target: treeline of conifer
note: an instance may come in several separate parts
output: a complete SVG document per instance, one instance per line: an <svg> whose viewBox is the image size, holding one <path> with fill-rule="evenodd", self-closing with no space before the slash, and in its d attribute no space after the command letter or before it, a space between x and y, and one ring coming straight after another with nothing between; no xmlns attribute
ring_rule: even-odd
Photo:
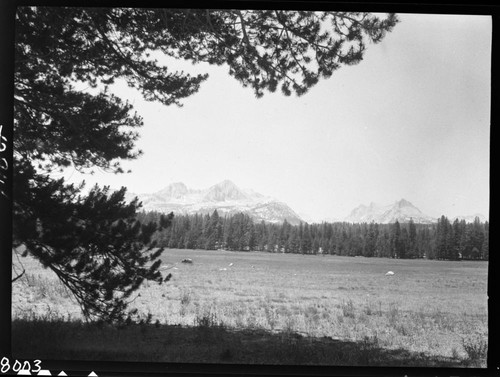
<svg viewBox="0 0 500 377"><path fill-rule="evenodd" d="M171 226L157 233L154 237L159 246L181 249L198 249L215 250L220 249L236 251L258 251L309 254L326 254L348 256L442 259L451 260L467 259L480 260L489 260L489 225L487 221L483 223L477 218L470 224L464 220L451 222L444 215L434 224L415 224L412 220L408 223L379 224L374 222L357 224L342 222L314 224L302 223L298 225L292 225L286 221L279 224L260 222L254 222L248 215L240 213L229 216L221 216L215 210L212 214L178 215L174 216ZM139 213L139 221L157 221L162 213L153 211Z"/></svg>

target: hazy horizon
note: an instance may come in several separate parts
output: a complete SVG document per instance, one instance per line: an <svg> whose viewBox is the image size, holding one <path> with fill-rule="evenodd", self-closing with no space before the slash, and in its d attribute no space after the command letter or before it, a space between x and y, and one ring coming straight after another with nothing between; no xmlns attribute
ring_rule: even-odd
<svg viewBox="0 0 500 377"><path fill-rule="evenodd" d="M310 218L307 213L301 214L296 211L292 208L304 221L309 222L336 221L344 221L344 218L351 214L351 211L361 206L369 206L373 205L379 207L384 207L391 206L404 200L409 202L420 210L419 206L406 198L395 198L392 202L382 203L372 201L370 202L360 203L344 214L335 217L315 218L317 219ZM226 181L230 181L240 189L244 191L250 191L280 201L280 199L266 194L265 192L257 192L250 187L243 187L231 179L225 179L208 186L200 187L192 187L181 181L173 182L160 189L153 192L134 192L128 191L128 194L138 195L139 196L147 194L154 194L163 190L171 185L180 184L185 184L188 190L199 191L207 190ZM477 213L473 213L450 216L444 213L438 216L434 216L436 219L442 215L452 218L464 216L470 216L481 215L487 218L489 217L483 213L475 212ZM116 187L110 187L114 190L119 189ZM428 214L424 213L422 214L426 215Z"/></svg>
<svg viewBox="0 0 500 377"><path fill-rule="evenodd" d="M443 214L450 217L480 214L489 217L489 182L491 46L491 16L397 14L401 21L379 44L368 44L364 58L358 65L341 67L330 79L322 80L305 95L286 97L279 93L265 93L264 98L256 99L251 89L243 87L227 73L228 68L165 59L169 67L192 73L209 73L209 79L201 85L201 90L184 100L182 108L145 101L139 92L118 81L110 91L133 104L135 111L145 119L136 148L144 150L144 155L134 161L123 161L124 170L131 169L133 173L116 175L97 171L92 177L69 169L64 176L71 182L87 181L89 187L96 183L117 188L123 186L135 194L156 192L174 182L182 182L192 188L206 188L228 178L241 188L248 188L283 201L299 214L313 219L344 218L355 207L373 202L385 205L404 198L429 216L437 217Z"/></svg>

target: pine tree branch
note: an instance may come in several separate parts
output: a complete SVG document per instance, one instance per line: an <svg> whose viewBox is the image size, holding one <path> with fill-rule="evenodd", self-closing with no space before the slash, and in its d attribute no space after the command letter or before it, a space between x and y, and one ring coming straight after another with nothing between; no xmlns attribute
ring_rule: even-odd
<svg viewBox="0 0 500 377"><path fill-rule="evenodd" d="M126 57L119 47L114 42L110 40L97 22L93 22L95 27L102 39L120 60L127 66L131 68L139 75L148 80L154 79L146 73L146 72L139 68L133 60Z"/></svg>
<svg viewBox="0 0 500 377"><path fill-rule="evenodd" d="M243 39L247 45L248 46L250 46L250 42L247 34L245 21L243 16L240 10L237 10L237 13L239 17L241 23L241 27L243 35Z"/></svg>

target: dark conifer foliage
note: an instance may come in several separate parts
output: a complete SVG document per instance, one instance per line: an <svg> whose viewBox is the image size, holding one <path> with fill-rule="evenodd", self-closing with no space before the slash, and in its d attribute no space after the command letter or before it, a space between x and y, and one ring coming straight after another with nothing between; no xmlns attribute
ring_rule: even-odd
<svg viewBox="0 0 500 377"><path fill-rule="evenodd" d="M125 188L119 191L111 192L108 187L100 188L96 186L85 196L78 195L79 189L71 185L65 185L62 180L52 180L35 172L28 162L17 164L17 178L14 183L14 190L16 197L14 208L16 215L14 223L14 247L22 244L45 266L52 270L73 294L80 305L85 316L90 319L99 318L111 321L125 320L127 300L146 278L161 284L170 278L162 276L158 269L161 262L158 258L162 252L163 248L156 248L156 243L151 241L151 237L155 232L168 226L173 216L160 215L155 222L139 222L136 218L137 200L126 204L124 198Z"/></svg>
<svg viewBox="0 0 500 377"><path fill-rule="evenodd" d="M415 224L412 219L409 223L380 224L376 223L353 224L344 222L313 224L302 223L294 226L285 221L281 224L266 223L262 222L255 224L248 215L240 214L222 217L216 211L211 215L203 215L204 222L210 224L215 222L226 232L204 232L202 238L192 244L203 245L206 238L212 240L209 247L198 246L197 248L210 250L219 249L238 251L263 251L276 253L321 254L409 259L421 258L455 260L465 259L480 260L488 260L488 248L489 222L481 223L478 218L472 223L466 224L464 220L455 222L458 230L454 230L445 216L441 217L437 224ZM190 248L185 241L192 233L192 228L197 228L200 215L176 215L173 220L173 226L156 233L153 237L159 245L172 248ZM140 212L139 219L153 221L160 218L161 212Z"/></svg>
<svg viewBox="0 0 500 377"><path fill-rule="evenodd" d="M169 225L169 217L155 219L159 224L144 224L135 220L139 202L124 203L124 189L116 192L96 187L84 196L81 189L52 178L51 174L67 166L90 173L96 168L115 173L123 172L119 161L138 158L142 152L135 147L143 121L130 104L109 93L107 89L118 77L140 91L146 100L157 101L165 105L182 105L183 99L197 92L207 75L191 75L170 69L151 58L151 53L158 51L172 58L228 65L230 74L245 86L250 86L258 98L266 91L274 92L278 87L285 94L303 94L323 77L328 77L343 64L356 64L361 60L367 41L378 42L398 23L395 15L377 16L366 13L345 13L293 11L245 11L235 10L43 7L18 7L16 15L14 93L14 245L26 245L29 252L54 271L75 296L87 317L115 321L123 318L128 298L144 279L163 281L158 269L161 249L152 253L151 236L158 230ZM243 217L223 226L213 214L209 223L203 216L175 223L171 230L176 233L163 246L218 248L221 236L229 234L224 246L237 249L255 247L263 241L255 236L255 225ZM78 89L86 86L95 89L91 91ZM266 236L278 237L274 231Z"/></svg>

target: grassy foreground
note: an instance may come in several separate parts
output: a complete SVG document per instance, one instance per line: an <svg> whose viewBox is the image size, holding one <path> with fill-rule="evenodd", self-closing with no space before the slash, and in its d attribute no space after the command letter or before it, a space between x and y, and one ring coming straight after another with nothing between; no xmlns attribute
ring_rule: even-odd
<svg viewBox="0 0 500 377"><path fill-rule="evenodd" d="M29 273L13 285L13 350L18 357L176 362L341 365L485 367L487 347L487 316L486 301L487 263L311 256L190 250L166 250L162 257L174 279L166 285L144 284L131 306L138 308L145 318L150 314L151 322L119 329L110 326L82 323L78 307L50 271L44 270L31 258L20 259ZM191 265L179 263L186 256L195 262ZM397 274L389 278L384 276L389 269Z"/></svg>
<svg viewBox="0 0 500 377"><path fill-rule="evenodd" d="M336 340L327 337L319 338L284 332L274 333L264 330L236 330L210 324L188 327L152 324L131 325L121 328L100 324L87 324L79 321L39 320L34 321L18 320L13 321L13 331L15 335L14 354L23 356L23 358L107 361L127 361L216 363L313 365L362 366L404 366L449 367L476 366L477 364L455 357L430 356L424 353L416 353L401 349L392 350L381 347L376 338L367 338L361 341Z"/></svg>

